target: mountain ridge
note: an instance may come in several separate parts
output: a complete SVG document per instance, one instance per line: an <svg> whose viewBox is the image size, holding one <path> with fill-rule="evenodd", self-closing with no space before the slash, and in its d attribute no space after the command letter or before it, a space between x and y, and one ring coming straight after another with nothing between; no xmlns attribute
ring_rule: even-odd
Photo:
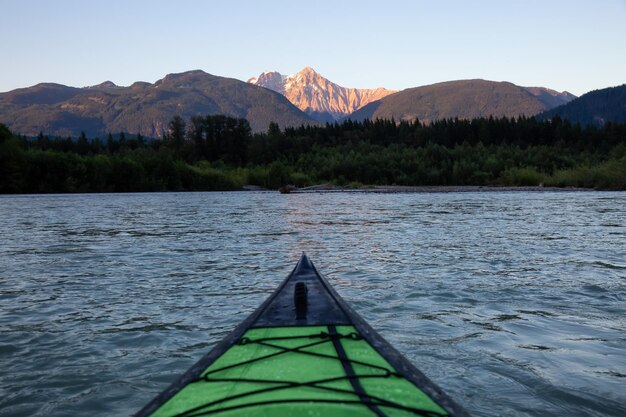
<svg viewBox="0 0 626 417"><path fill-rule="evenodd" d="M95 86L81 88L52 83L41 83L34 86L0 93L0 120L15 131L27 135L37 135L40 131L59 136L78 136L83 130L89 137L101 136L113 132L140 133L147 136L159 137L166 133L168 124L173 116L179 115L187 119L194 115L220 114L248 119L253 131L265 131L273 120L282 127L316 123L312 119L298 109L281 94L234 79L212 75L199 69L185 72L168 74L154 83L139 81L127 87L118 86L108 80Z"/></svg>
<svg viewBox="0 0 626 417"><path fill-rule="evenodd" d="M442 119L451 118L470 119L478 117L500 116L515 117L523 115L532 116L549 109L551 102L567 101L574 96L567 92L561 93L542 87L522 87L506 81L501 82L479 79L449 81L406 89L369 104L351 114L349 118L356 120L383 118L399 120L419 120L426 123Z"/></svg>
<svg viewBox="0 0 626 417"><path fill-rule="evenodd" d="M344 87L332 82L318 73L312 68L308 66L293 75L283 75L276 71L265 71L257 77L253 77L248 80L249 83L267 88L282 94L297 107L315 119L322 122L332 122L345 117L371 102L397 92L383 88L367 89L352 88Z"/></svg>
<svg viewBox="0 0 626 417"><path fill-rule="evenodd" d="M560 92L544 87L521 87L523 88L543 102L550 108L554 108L567 103L577 98L578 97L572 94L567 91Z"/></svg>
<svg viewBox="0 0 626 417"><path fill-rule="evenodd" d="M173 116L179 115L186 119L196 115L220 114L248 119L254 132L265 131L273 120L282 127L331 122L349 118L356 120L382 118L428 122L444 118L466 118L497 116L516 117L522 115L533 116L570 101L576 97L567 92L559 92L543 87L521 87L509 82L499 82L479 79L449 81L397 91L383 89L362 89L342 87L326 79L309 66L289 76L273 71L264 72L246 82L232 78L216 76L199 70L168 74L153 83L137 81L128 86L119 86L110 81L82 88L53 83L42 83L0 94L0 120L18 133L34 136L41 131L54 136L77 136L83 131L90 137L122 132L158 137L167 132L169 122Z"/></svg>

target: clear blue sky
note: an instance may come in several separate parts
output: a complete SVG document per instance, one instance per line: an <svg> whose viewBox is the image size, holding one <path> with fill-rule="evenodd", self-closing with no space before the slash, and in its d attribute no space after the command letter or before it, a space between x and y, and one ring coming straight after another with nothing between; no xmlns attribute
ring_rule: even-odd
<svg viewBox="0 0 626 417"><path fill-rule="evenodd" d="M138 80L153 82L169 73L200 69L212 74L245 80L266 70L277 70L284 74L293 73L308 65L332 81L347 87L383 87L400 89L456 79L478 78L510 81L522 86L543 86L580 95L591 90L626 83L626 0L504 0L492 1L450 0L414 1L379 0L375 1L300 1L86 0L1 0L2 20L0 27L0 92L44 82L54 82L75 86L95 85L107 79L124 86Z"/></svg>

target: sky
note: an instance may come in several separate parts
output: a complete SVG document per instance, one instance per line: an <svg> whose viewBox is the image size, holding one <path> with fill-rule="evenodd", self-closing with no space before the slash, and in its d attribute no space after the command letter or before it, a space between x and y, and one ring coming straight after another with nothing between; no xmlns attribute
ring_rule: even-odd
<svg viewBox="0 0 626 417"><path fill-rule="evenodd" d="M47 82L83 87L109 80L119 85L129 85L136 81L154 82L167 74L197 69L216 75L245 80L271 69L290 75L309 65L330 80L345 87L402 89L451 80L479 78L497 81L509 81L522 86L541 86L580 95L592 90L626 83L626 0L500 0L496 1L464 0L291 1L191 0L0 0L3 18L0 27L0 92Z"/></svg>

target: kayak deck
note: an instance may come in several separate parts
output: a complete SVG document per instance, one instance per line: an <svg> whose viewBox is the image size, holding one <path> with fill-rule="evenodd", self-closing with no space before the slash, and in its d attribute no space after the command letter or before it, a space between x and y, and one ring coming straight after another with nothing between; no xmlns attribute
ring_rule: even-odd
<svg viewBox="0 0 626 417"><path fill-rule="evenodd" d="M456 404L376 333L341 299L304 254L295 269L267 301L179 380L140 411L136 416L171 417L189 417L215 415L232 417L247 416L380 416L467 416L466 412Z"/></svg>

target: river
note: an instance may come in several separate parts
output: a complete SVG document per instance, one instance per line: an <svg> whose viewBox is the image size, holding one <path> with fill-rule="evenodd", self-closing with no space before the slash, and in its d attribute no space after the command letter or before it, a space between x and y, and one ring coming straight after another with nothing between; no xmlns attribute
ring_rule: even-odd
<svg viewBox="0 0 626 417"><path fill-rule="evenodd" d="M474 416L626 416L626 192L483 192L388 194L331 193L283 195L265 192L216 193L92 194L0 196L0 416L130 416L174 380L249 314L277 287L305 251L344 299L405 356Z"/></svg>

